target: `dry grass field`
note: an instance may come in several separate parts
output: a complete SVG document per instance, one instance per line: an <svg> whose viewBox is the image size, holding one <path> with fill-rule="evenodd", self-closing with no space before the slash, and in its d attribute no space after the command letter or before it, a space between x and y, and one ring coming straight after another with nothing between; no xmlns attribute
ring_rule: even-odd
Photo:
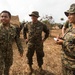
<svg viewBox="0 0 75 75"><path fill-rule="evenodd" d="M43 67L43 71L40 73L39 73L36 59L36 55L35 53L33 58L34 60L33 59L34 63L33 61L34 65L33 63L34 73L33 71L32 75L62 75L62 69L61 65L62 67L61 62L61 46L57 45L53 39L55 37L60 33L61 33L61 30L52 30L51 33L51 37L48 38L44 43L44 50L45 54ZM20 57L19 54L16 44L14 42L13 49L14 54L13 59L14 59L13 64L10 70L10 75L28 75L29 69L28 65L27 64L26 51L27 53L27 47L25 43L25 41L22 36L21 34L21 39L24 51L24 53L23 57Z"/></svg>

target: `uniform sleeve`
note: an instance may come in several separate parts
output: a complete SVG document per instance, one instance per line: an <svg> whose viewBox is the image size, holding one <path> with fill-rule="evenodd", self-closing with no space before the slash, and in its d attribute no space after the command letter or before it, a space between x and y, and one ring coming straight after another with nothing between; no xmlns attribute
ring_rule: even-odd
<svg viewBox="0 0 75 75"><path fill-rule="evenodd" d="M16 34L15 40L19 51L21 55L22 53L23 55L23 48L21 42L21 41L18 35Z"/></svg>
<svg viewBox="0 0 75 75"><path fill-rule="evenodd" d="M27 39L27 35L28 29L27 24L24 25L23 33L24 39Z"/></svg>
<svg viewBox="0 0 75 75"><path fill-rule="evenodd" d="M19 37L20 37L20 29L17 25L16 27L16 32Z"/></svg>
<svg viewBox="0 0 75 75"><path fill-rule="evenodd" d="M48 27L44 24L43 25L43 30L45 34L44 39L42 40L46 40L47 39L49 35L49 31Z"/></svg>

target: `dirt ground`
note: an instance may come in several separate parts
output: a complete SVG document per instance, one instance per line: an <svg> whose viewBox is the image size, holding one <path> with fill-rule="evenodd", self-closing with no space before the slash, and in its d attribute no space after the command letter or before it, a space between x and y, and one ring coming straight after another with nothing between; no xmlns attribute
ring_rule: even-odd
<svg viewBox="0 0 75 75"><path fill-rule="evenodd" d="M62 75L62 70L61 65L62 67L61 62L61 46L60 46L56 44L55 43L54 39L53 38L57 36L57 35L61 33L61 30L52 30L51 33L51 37L48 38L44 43L44 50L45 54L43 67L43 71L40 73L39 73L36 59L36 55L35 53L33 59L33 63L34 73L33 71L32 75ZM14 42L13 49L14 54L13 59L14 59L13 64L10 70L10 75L28 75L29 69L28 65L27 64L27 60L26 55L27 51L27 47L25 43L25 41L22 36L21 34L21 39L24 51L24 53L23 57L20 57L19 54L16 44Z"/></svg>

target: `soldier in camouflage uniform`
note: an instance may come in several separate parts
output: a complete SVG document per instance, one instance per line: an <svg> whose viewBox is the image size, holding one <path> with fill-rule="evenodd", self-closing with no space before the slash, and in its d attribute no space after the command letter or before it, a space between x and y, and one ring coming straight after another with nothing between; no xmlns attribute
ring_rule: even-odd
<svg viewBox="0 0 75 75"><path fill-rule="evenodd" d="M32 70L32 65L33 63L32 58L34 54L35 50L36 52L38 65L40 69L41 70L42 70L43 60L44 55L43 46L43 42L48 38L49 34L49 30L46 25L42 23L39 21L38 22L39 13L37 11L33 11L32 14L28 15L31 16L32 20L32 22L31 22L26 25L25 24L24 31L24 36L26 40L27 43L28 41L28 50L27 54L28 62L31 72ZM42 31L44 31L45 35L45 36L42 40ZM27 39L26 34L28 31L28 37Z"/></svg>
<svg viewBox="0 0 75 75"><path fill-rule="evenodd" d="M69 23L68 19L64 24L62 28L62 34L64 37L65 32L68 28L72 27L71 23ZM75 3L73 4L71 4L70 8L73 7L75 7Z"/></svg>
<svg viewBox="0 0 75 75"><path fill-rule="evenodd" d="M2 65L1 64L3 64L4 67L5 65L4 70L4 75L9 75L9 70L13 62L13 54L12 45L14 41L15 40L17 44L19 52L20 52L20 56L24 55L23 54L23 49L21 45L21 43L19 37L18 35L17 37L16 29L17 28L13 26L15 25L10 24L11 15L10 12L6 11L2 11L0 17L1 22L0 27L0 61L3 61L1 62L0 62L0 68ZM0 75L2 75L1 73Z"/></svg>
<svg viewBox="0 0 75 75"><path fill-rule="evenodd" d="M63 75L75 75L75 7L70 7L70 9L66 12L65 13L68 18L69 22L72 23L72 27L70 28L69 29L65 34L63 38L63 40L59 39L58 39L57 43L62 45L62 63Z"/></svg>

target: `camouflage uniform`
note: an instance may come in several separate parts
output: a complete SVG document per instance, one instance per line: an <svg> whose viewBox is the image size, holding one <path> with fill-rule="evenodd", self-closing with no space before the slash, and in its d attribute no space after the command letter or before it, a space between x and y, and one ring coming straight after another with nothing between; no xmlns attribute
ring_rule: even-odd
<svg viewBox="0 0 75 75"><path fill-rule="evenodd" d="M64 42L62 47L63 47L62 53L62 57L63 69L63 75L75 75L75 28L70 28L64 37Z"/></svg>
<svg viewBox="0 0 75 75"><path fill-rule="evenodd" d="M65 34L63 38L64 40L62 47L62 63L63 71L63 75L75 75L75 28L72 27L74 26L70 27L69 29ZM66 16L70 16L68 15L73 13L74 15L75 13L75 6L72 5L69 10L68 9L65 13ZM73 7L72 8L72 6L73 6Z"/></svg>
<svg viewBox="0 0 75 75"><path fill-rule="evenodd" d="M33 63L32 58L33 57L35 50L36 52L38 65L40 68L43 63L43 59L44 55L43 48L42 35L42 31L46 32L45 33L44 41L49 35L49 31L47 27L47 26L42 23L38 21L37 23L32 23L32 22L27 25L25 25L24 30L24 34L25 40L27 38L26 35L27 31L28 33L28 53L27 51L28 64L31 65L33 64L32 61Z"/></svg>
<svg viewBox="0 0 75 75"><path fill-rule="evenodd" d="M14 39L16 41L18 48L19 52L22 53L23 53L23 51L19 37L18 35L17 37L16 28L12 25L10 24L8 29L6 29L1 23L0 28L0 53L2 54L0 54L2 58L1 60L3 60L3 64L5 67L4 71L4 75L10 75L8 73L9 69L13 62L13 53L12 46ZM1 67L1 63L0 65Z"/></svg>
<svg viewBox="0 0 75 75"><path fill-rule="evenodd" d="M66 21L64 25L65 28L68 28L72 26L69 22L70 21Z"/></svg>

